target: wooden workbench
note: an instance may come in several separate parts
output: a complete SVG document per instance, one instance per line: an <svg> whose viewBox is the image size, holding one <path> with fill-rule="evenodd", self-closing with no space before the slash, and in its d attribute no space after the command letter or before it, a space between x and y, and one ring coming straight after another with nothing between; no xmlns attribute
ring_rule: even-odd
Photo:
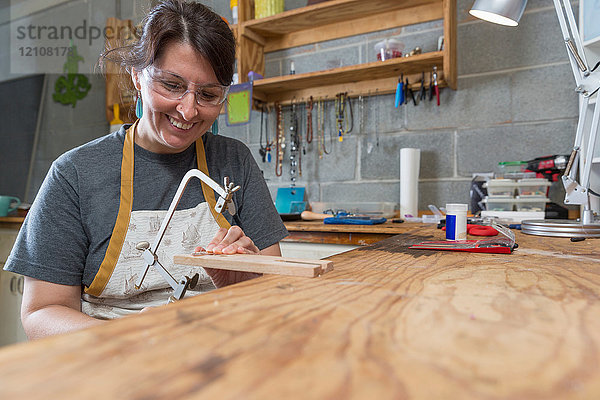
<svg viewBox="0 0 600 400"><path fill-rule="evenodd" d="M430 226L402 224L403 234L331 258L336 269L318 278L265 276L94 328L0 350L0 399L77 399L82 398L123 399L288 399L292 398L381 399L600 399L600 241L589 239L575 244L564 238L543 238L516 233L520 248L510 255L478 254L408 250L408 245L425 240L442 239L442 232Z"/></svg>
<svg viewBox="0 0 600 400"><path fill-rule="evenodd" d="M372 244L406 231L404 224L388 221L382 224L370 225L345 225L325 224L321 221L286 221L285 225L290 235L284 241L311 243L342 244L347 245L363 245Z"/></svg>
<svg viewBox="0 0 600 400"><path fill-rule="evenodd" d="M20 217L13 216L9 217L0 217L0 229L10 229L19 230L24 220L24 217Z"/></svg>

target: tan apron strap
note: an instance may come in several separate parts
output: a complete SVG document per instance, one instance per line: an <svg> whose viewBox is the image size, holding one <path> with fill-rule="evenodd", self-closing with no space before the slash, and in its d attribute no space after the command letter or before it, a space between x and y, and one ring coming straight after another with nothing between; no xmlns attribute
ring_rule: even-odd
<svg viewBox="0 0 600 400"><path fill-rule="evenodd" d="M228 229L232 226L229 223L222 214L216 212L215 208L216 204L215 194L212 188L203 182L201 182L203 194L205 199L209 203L209 208L213 216L219 227ZM197 164L199 170L210 177L208 169L203 142L201 138L196 141Z"/></svg>
<svg viewBox="0 0 600 400"><path fill-rule="evenodd" d="M139 119L127 130L124 143L121 170L121 178L120 201L118 213L116 221L105 256L100 266L99 270L90 286L84 290L87 293L94 296L99 296L103 291L111 277L120 255L128 228L132 208L133 196L134 150L134 132Z"/></svg>

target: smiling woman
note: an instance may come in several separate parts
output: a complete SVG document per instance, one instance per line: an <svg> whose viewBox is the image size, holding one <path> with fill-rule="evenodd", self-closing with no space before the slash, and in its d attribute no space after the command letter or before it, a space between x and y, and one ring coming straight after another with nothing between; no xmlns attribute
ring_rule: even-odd
<svg viewBox="0 0 600 400"><path fill-rule="evenodd" d="M209 130L211 126L219 115L223 97L213 102L199 101L201 94L195 83L191 85L187 82L203 82L199 85L218 87L224 92L223 85L220 85L214 72L206 58L201 55L187 42L171 42L166 45L155 64L160 66L159 70L164 71L172 76L180 77L179 82L174 80L158 82L151 78L151 73L146 71L155 71L157 67L149 66L142 70L132 69L133 84L140 93L140 97L143 104L143 115L138 126L136 138L136 143L147 150L157 153L177 153L187 148ZM179 98L169 95L173 91L181 93ZM171 92L166 88L172 88Z"/></svg>
<svg viewBox="0 0 600 400"><path fill-rule="evenodd" d="M141 38L135 45L108 50L102 57L101 62L105 59L122 64L131 74L135 87L138 92L137 109L141 111L136 143L148 150L158 153L173 153L183 150L206 132L219 115L220 107L225 98L226 90L219 98L220 102L199 101L199 95L187 96L190 81L195 86L200 85L217 88L228 87L232 79L235 56L235 41L232 31L220 16L203 6L198 7L179 2L163 2L147 15ZM179 96L167 95L174 90ZM161 84L156 84L157 78Z"/></svg>
<svg viewBox="0 0 600 400"><path fill-rule="evenodd" d="M139 289L135 283L145 263L137 243L148 241L156 235L157 222L162 220L182 178L190 169L197 168L219 183L227 176L242 188L232 196L238 214L214 214L214 191L196 181L190 182L164 235L161 248L161 264L174 276L199 274L200 279L192 295L251 278L257 275L173 265L173 254L190 254L199 246L215 253L248 253L280 255L279 241L288 234L274 206L264 179L248 148L239 141L219 135L206 135L220 113L233 73L235 42L230 28L218 15L199 3L168 0L160 3L147 15L140 40L131 46L109 50L100 59L116 61L129 71L138 94L140 114L137 121L113 133L65 153L54 162L20 232L5 269L26 275L22 312L23 325L29 337L39 337L80 328L165 303L173 291L158 273L150 271ZM55 246L55 239L59 237L63 245Z"/></svg>

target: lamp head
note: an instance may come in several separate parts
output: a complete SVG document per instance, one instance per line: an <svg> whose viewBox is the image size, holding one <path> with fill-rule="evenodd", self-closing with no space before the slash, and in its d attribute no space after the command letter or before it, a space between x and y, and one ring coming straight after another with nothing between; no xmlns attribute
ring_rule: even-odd
<svg viewBox="0 0 600 400"><path fill-rule="evenodd" d="M469 13L474 16L481 19L498 24L509 26L517 26L526 6L527 0L476 0L473 5Z"/></svg>

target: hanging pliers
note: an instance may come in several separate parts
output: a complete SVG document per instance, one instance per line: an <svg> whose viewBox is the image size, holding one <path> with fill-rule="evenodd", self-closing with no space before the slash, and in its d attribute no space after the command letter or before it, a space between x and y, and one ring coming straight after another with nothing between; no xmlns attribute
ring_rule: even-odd
<svg viewBox="0 0 600 400"><path fill-rule="evenodd" d="M408 78L406 78L405 84L406 96L405 94L406 104L408 104L408 95L409 97L409 94L412 99L415 106L417 105L417 103L413 92L410 88Z"/></svg>
<svg viewBox="0 0 600 400"><path fill-rule="evenodd" d="M398 80L395 96L395 108L398 108L398 106L404 104L405 100L404 87L404 82L403 73L400 78Z"/></svg>
<svg viewBox="0 0 600 400"><path fill-rule="evenodd" d="M421 84L418 97L419 101L420 102L426 98L425 77L424 79L425 74L424 70L422 73Z"/></svg>

